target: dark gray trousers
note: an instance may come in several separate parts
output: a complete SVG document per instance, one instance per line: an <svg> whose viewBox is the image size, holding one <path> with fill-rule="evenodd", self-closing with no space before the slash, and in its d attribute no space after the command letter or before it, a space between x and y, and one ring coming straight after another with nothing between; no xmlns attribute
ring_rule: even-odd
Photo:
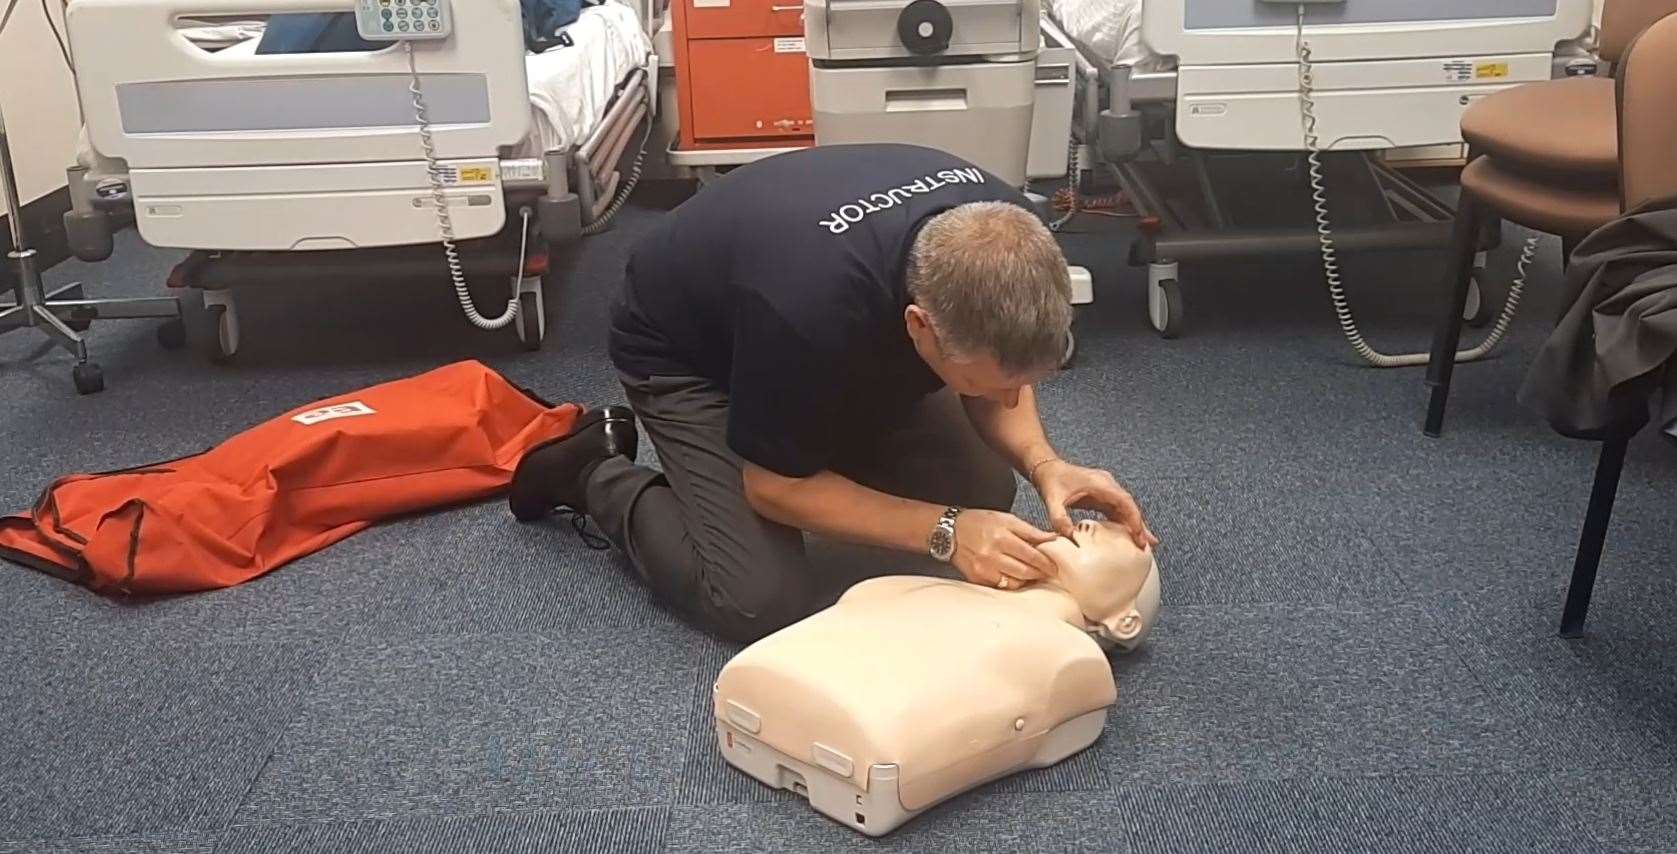
<svg viewBox="0 0 1677 854"><path fill-rule="evenodd" d="M625 376L622 381L643 433L655 447L663 473L615 457L596 467L586 487L589 515L611 541L623 550L655 595L701 628L732 641L750 642L813 613L835 596L830 579L816 578L806 557L804 533L762 518L749 505L743 493L742 460L726 445L728 395L704 379L661 377L641 380ZM956 395L946 389L928 397L886 429L855 437L833 470L859 483L889 494L947 505L1004 510L1012 508L1016 489L1015 472L977 435ZM880 562L880 573L889 571L890 563ZM856 578L870 575L865 566Z"/></svg>

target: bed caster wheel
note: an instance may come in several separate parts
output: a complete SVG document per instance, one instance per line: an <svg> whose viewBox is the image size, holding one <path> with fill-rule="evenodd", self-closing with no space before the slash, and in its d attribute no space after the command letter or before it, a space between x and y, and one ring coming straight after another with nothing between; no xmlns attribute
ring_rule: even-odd
<svg viewBox="0 0 1677 854"><path fill-rule="evenodd" d="M215 331L215 347L211 354L211 360L221 365L229 363L239 354L240 334L237 319L230 306L218 305L209 308Z"/></svg>
<svg viewBox="0 0 1677 854"><path fill-rule="evenodd" d="M207 315L211 341L209 351L209 359L216 364L228 364L238 355L240 344L240 328L236 305L230 292L224 291L204 291L204 307Z"/></svg>
<svg viewBox="0 0 1677 854"><path fill-rule="evenodd" d="M1179 338L1183 332L1185 324L1185 307L1178 279L1167 278L1150 287L1149 302L1150 320L1154 329L1165 339L1169 340Z"/></svg>
<svg viewBox="0 0 1677 854"><path fill-rule="evenodd" d="M72 378L77 392L82 395L90 395L102 392L105 388L105 382L101 368L95 363L88 362L76 365L72 372Z"/></svg>
<svg viewBox="0 0 1677 854"><path fill-rule="evenodd" d="M545 336L545 304L539 279L535 281L533 287L530 280L526 280L519 294L519 311L515 326L518 337L525 350L534 352L541 349Z"/></svg>
<svg viewBox="0 0 1677 854"><path fill-rule="evenodd" d="M157 327L156 334L158 343L164 350L173 351L183 348L187 342L187 333L185 324L182 319L176 318L165 322Z"/></svg>
<svg viewBox="0 0 1677 854"><path fill-rule="evenodd" d="M1493 317L1491 307L1485 297L1485 291L1481 283L1485 274L1484 267L1476 267L1473 271L1463 315L1464 323L1470 327L1481 328L1489 324Z"/></svg>

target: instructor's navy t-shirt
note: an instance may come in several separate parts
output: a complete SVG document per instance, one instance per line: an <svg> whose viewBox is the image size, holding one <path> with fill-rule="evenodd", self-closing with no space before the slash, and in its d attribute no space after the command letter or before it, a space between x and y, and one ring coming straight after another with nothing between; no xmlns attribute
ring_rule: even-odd
<svg viewBox="0 0 1677 854"><path fill-rule="evenodd" d="M902 276L908 251L925 220L961 203L998 200L1029 206L1023 194L980 169L943 152L907 145L871 144L817 147L769 158L733 171L676 209L633 249L625 289L613 312L610 352L617 369L633 377L703 377L729 393L728 445L745 459L787 477L805 477L829 468L842 442L855 431L877 429L942 384L915 352L903 321L908 299Z"/></svg>

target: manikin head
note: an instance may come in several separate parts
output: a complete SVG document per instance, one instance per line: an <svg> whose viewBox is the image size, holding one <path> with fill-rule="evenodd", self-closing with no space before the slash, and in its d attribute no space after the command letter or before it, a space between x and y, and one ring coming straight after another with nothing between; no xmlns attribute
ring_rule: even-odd
<svg viewBox="0 0 1677 854"><path fill-rule="evenodd" d="M1004 201L962 204L929 219L912 246L904 278L911 303L905 310L906 329L919 355L943 382L961 396L988 399L1012 408L1022 390L1057 369L1066 350L1072 317L1070 279L1066 262L1053 236L1034 213Z"/></svg>
<svg viewBox="0 0 1677 854"><path fill-rule="evenodd" d="M1101 638L1127 650L1138 646L1155 623L1160 604L1160 581L1157 566L1151 551L1140 549L1122 526L1108 522L1081 521L1070 538L1061 537L1040 547L1054 561L1058 572L1050 585L1062 589L1075 600L1087 623Z"/></svg>

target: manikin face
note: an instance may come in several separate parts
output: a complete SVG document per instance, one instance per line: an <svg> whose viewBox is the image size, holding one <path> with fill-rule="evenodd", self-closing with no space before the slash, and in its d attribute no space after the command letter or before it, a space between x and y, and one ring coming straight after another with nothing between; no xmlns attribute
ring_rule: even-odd
<svg viewBox="0 0 1677 854"><path fill-rule="evenodd" d="M1055 562L1058 572L1051 584L1063 589L1075 599L1085 618L1102 637L1125 649L1131 649L1140 643L1155 621L1160 601L1160 584L1156 563L1150 551L1138 548L1124 529L1115 523L1084 521L1078 523L1071 538L1059 538L1040 547Z"/></svg>
<svg viewBox="0 0 1677 854"><path fill-rule="evenodd" d="M957 358L944 347L924 310L911 304L904 313L907 330L919 355L928 366L952 391L963 397L987 399L1010 409L1017 405L1022 389L1041 380L1046 372L1017 375L1005 371L995 358L984 356Z"/></svg>

